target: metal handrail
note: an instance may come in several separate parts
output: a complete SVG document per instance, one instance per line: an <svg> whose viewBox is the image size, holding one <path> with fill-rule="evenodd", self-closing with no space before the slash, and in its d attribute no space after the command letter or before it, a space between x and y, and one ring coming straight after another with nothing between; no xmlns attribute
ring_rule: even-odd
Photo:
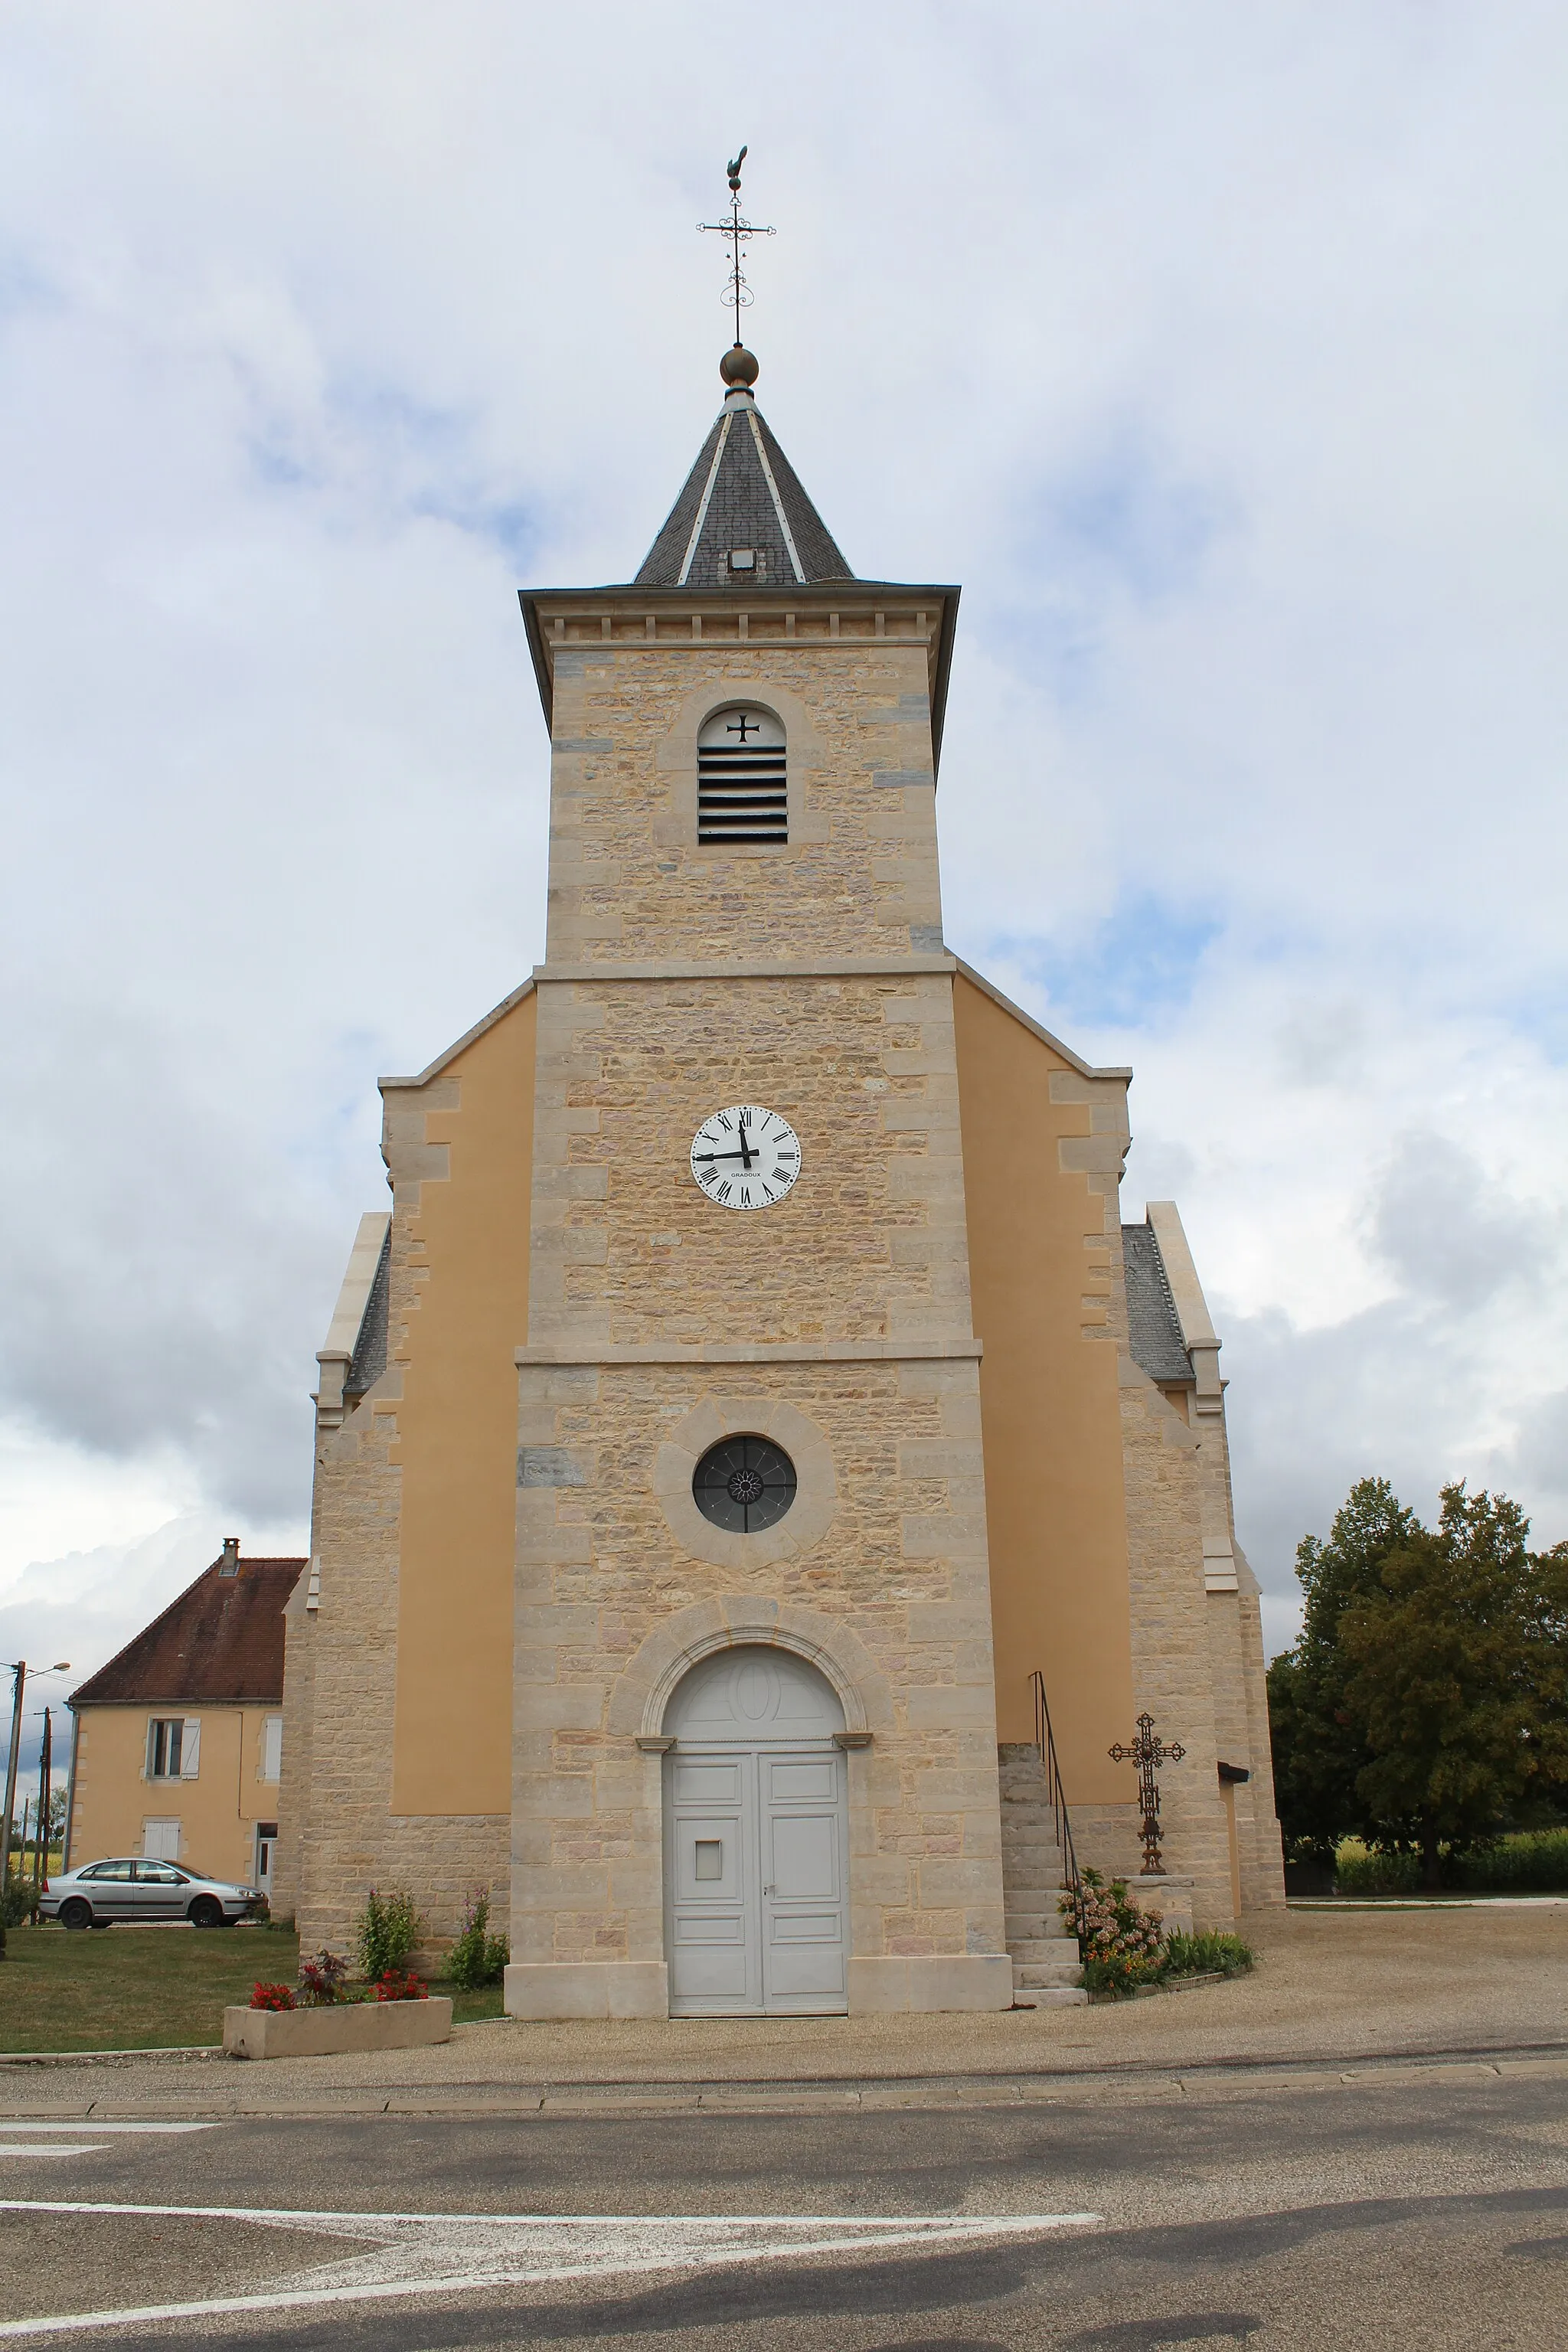
<svg viewBox="0 0 1568 2352"><path fill-rule="evenodd" d="M1085 1934L1085 1893L1075 1848L1067 1801L1056 1749L1042 1673L1036 1669L1030 1676L1035 1709L1035 1744L1046 1775L1057 1840L1063 1860L1065 1891L1070 1895L1075 1933L1082 1946Z"/></svg>

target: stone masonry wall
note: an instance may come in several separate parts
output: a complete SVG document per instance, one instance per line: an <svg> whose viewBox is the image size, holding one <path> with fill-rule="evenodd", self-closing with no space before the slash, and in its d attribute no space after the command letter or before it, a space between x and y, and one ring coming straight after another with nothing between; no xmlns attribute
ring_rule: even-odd
<svg viewBox="0 0 1568 2352"><path fill-rule="evenodd" d="M514 1961L661 1960L663 1954L659 1758L637 1750L649 1637L709 1605L815 1643L866 1702L872 1746L851 1759L853 1950L860 1958L1003 1953L998 1797L974 1360L866 1360L522 1367L520 1441L574 1483L520 1490L517 1747L512 1930ZM708 1426L765 1427L782 1407L798 1417L790 1440L802 1486L773 1540L703 1533L689 1503L689 1455L681 1455L689 1517L673 1527L656 1477L660 1451L685 1429L693 1452ZM805 1523L805 1548L789 1552L793 1519ZM631 1711L616 1701L624 1685L638 1698Z"/></svg>
<svg viewBox="0 0 1568 2352"><path fill-rule="evenodd" d="M550 961L667 962L679 956L720 962L769 953L807 961L826 955L889 956L941 947L926 632L918 637L760 646L710 638L646 646L616 642L555 650L551 878L547 954ZM787 730L789 845L743 851L696 842L696 732L710 711L728 698L761 700L778 714Z"/></svg>

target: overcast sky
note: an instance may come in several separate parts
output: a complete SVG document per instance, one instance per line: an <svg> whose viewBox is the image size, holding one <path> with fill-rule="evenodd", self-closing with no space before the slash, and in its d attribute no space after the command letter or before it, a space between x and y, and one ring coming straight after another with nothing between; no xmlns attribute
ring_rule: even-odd
<svg viewBox="0 0 1568 2352"><path fill-rule="evenodd" d="M1506 1486L1549 1541L1568 1533L1568 1055L1563 902L1568 338L1568 15L1550 1L1357 0L1356 7L1086 0L738 9L349 0L9 0L0 92L0 722L7 1278L0 1332L0 1655L95 1666L237 1531L250 1550L305 1548L314 1363L359 1212L384 1203L375 1076L418 1068L517 982L542 953L547 756L515 587L626 578L652 539L717 407L724 256L693 224L720 216L725 157L748 140L747 208L779 233L753 250L760 402L856 571L964 583L940 802L949 940L1087 1055L1136 1068L1124 1214L1177 1197L1226 1348L1240 1531L1290 1638L1293 1546L1369 1470L1429 1512L1444 1478Z"/></svg>

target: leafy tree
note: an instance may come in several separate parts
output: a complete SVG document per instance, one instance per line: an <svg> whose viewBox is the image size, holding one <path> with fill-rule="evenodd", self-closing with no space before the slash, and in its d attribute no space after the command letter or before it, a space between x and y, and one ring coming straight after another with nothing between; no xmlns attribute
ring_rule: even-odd
<svg viewBox="0 0 1568 2352"><path fill-rule="evenodd" d="M1381 1595L1383 1564L1420 1529L1415 1515L1399 1502L1387 1480L1370 1477L1358 1481L1336 1515L1326 1542L1309 1534L1298 1547L1296 1571L1306 1597L1302 1630L1295 1644L1273 1662L1268 1678L1278 1807L1284 1834L1290 1844L1331 1861L1339 1840L1352 1832L1373 1837L1378 1829L1358 1788L1358 1776L1372 1756L1351 1708L1347 1688L1354 1670L1340 1644L1341 1622L1352 1605Z"/></svg>
<svg viewBox="0 0 1568 2352"><path fill-rule="evenodd" d="M1381 1562L1377 1587L1351 1598L1338 1617L1338 1645L1344 1670L1343 1709L1367 1752L1354 1777L1360 1804L1386 1843L1393 1832L1420 1845L1426 1885L1439 1884L1439 1846L1486 1838L1524 1798L1568 1781L1568 1545L1538 1556L1528 1549L1529 1521L1506 1496L1468 1495L1459 1482L1443 1488L1440 1527L1432 1533L1415 1524Z"/></svg>

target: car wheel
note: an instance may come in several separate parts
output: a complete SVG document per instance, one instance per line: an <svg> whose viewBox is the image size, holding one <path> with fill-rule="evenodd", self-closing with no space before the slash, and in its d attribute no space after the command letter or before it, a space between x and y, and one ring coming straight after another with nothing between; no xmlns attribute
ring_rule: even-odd
<svg viewBox="0 0 1568 2352"><path fill-rule="evenodd" d="M62 1906L58 1916L61 1924L66 1929L77 1931L87 1929L94 1924L90 1906L84 1898L69 1899Z"/></svg>
<svg viewBox="0 0 1568 2352"><path fill-rule="evenodd" d="M94 1917L90 1922L92 1928L99 1931L106 1930L111 1927L113 1923L110 1919L100 1919Z"/></svg>
<svg viewBox="0 0 1568 2352"><path fill-rule="evenodd" d="M193 1926L203 1929L219 1927L224 1923L221 1905L212 1896L201 1896L190 1905L188 1916Z"/></svg>

